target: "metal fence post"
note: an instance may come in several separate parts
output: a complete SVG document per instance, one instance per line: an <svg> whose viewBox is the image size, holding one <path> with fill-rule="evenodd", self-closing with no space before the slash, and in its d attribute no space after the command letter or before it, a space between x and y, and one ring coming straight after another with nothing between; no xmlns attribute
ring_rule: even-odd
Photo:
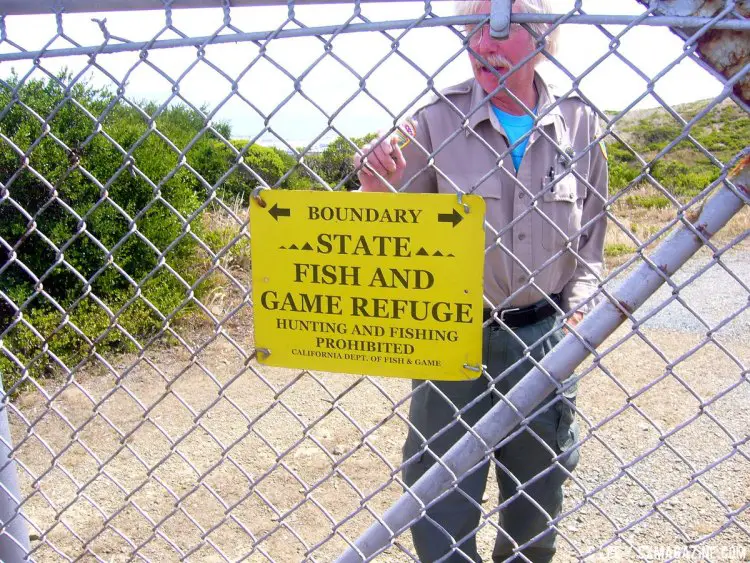
<svg viewBox="0 0 750 563"><path fill-rule="evenodd" d="M8 398L3 389L1 376L0 378L0 393L2 397L0 404L0 523L2 527L0 531L0 561L7 563L14 563L18 561L26 561L29 550L29 537L26 523L20 511L20 501L22 497L18 483L16 463L11 455L12 445L7 409Z"/></svg>

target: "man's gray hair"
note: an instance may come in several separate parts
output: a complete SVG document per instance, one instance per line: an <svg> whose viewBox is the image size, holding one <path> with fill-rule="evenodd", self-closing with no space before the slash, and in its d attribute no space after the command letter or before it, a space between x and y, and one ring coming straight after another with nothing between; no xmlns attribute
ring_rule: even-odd
<svg viewBox="0 0 750 563"><path fill-rule="evenodd" d="M552 13L552 4L551 0L515 0L515 4L519 6L521 11L525 13ZM456 13L459 15L467 15L481 13L489 3L488 0L456 0ZM545 48L548 53L555 55L557 51L560 30L559 26L550 32L546 39L546 44ZM528 25L536 36L541 36L549 31L551 25L542 23L533 23ZM540 54L541 59L544 55Z"/></svg>

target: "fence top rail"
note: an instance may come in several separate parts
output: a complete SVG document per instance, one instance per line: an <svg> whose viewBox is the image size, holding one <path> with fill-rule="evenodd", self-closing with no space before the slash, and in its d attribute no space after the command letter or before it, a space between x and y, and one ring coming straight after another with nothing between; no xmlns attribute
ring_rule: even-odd
<svg viewBox="0 0 750 563"><path fill-rule="evenodd" d="M433 27L470 24L482 21L486 17L475 15L434 17L416 23L412 20L396 20L355 24L320 26L244 33L240 32L214 36L194 36L174 39L151 41L132 41L66 48L0 53L0 62L6 62L24 60L35 60L41 57L49 58L84 55L96 55L106 53L124 52L215 44L248 42L287 38L402 29L413 27ZM566 16L558 14L513 14L511 21L521 23L553 22L564 17L567 24L631 25L637 20L637 16L614 16L580 15ZM638 23L641 25L699 28L710 23L712 18L675 16L649 16ZM712 27L719 29L750 30L750 20L725 20L711 23Z"/></svg>
<svg viewBox="0 0 750 563"><path fill-rule="evenodd" d="M170 2L166 0L4 0L0 5L0 16L13 15L27 15L57 13L86 13L124 11L163 10L167 6L172 9L193 8L220 8L227 4L231 7L272 6L284 6L290 4L289 0L174 0ZM700 27L710 22L711 18L688 16L651 16L641 23L646 25L671 26L691 28ZM565 23L628 25L632 23L637 16L627 15L587 15L567 15ZM374 3L379 2L399 3L417 2L417 0L293 0L291 4L298 5ZM561 14L514 14L511 15L512 21L522 23L554 23L562 18ZM750 30L750 18L715 21L713 27L720 29ZM446 2L449 0L433 0L439 2Z"/></svg>
<svg viewBox="0 0 750 563"><path fill-rule="evenodd" d="M0 8L1 12L6 15L55 13L60 10L66 13L83 12L101 12L116 11L163 10L168 2L161 0L5 0ZM222 0L172 0L170 8L213 8L221 7L226 3ZM231 7L254 6L284 6L288 4L288 0L227 0ZM294 0L294 5L309 4L337 4L354 3L353 0ZM358 0L365 3L384 2L408 2L417 0ZM444 2L449 0L434 0Z"/></svg>

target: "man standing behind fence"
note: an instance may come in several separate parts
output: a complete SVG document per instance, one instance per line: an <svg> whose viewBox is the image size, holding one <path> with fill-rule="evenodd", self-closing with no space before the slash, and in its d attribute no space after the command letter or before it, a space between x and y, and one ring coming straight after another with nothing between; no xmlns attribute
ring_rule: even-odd
<svg viewBox="0 0 750 563"><path fill-rule="evenodd" d="M485 371L475 382L415 382L409 415L411 426L404 448L404 482L410 486L472 425L509 391L529 369L562 339L557 308L569 314L568 323L575 326L590 307L601 270L605 229L603 210L607 195L606 153L595 140L599 123L593 111L579 97L556 98L535 68L542 59L541 48L554 56L557 31L542 23L526 28L513 23L508 40L492 39L487 24L466 29L466 44L475 78L445 90L402 127L413 139L401 150L394 136L365 145L355 160L363 191L389 191L388 184L402 191L432 193L476 193L485 198L488 224L484 282L485 298L493 305L485 310L485 321L492 319L482 334ZM574 410L575 389L568 389L562 397L552 393L521 431L512 433L495 451L495 467L500 490L499 527L492 560L523 560L518 554L533 562L549 562L554 555L557 534L552 521L561 513L563 483L578 463L578 451L570 447L579 439ZM426 511L426 516L411 527L414 543L421 561L480 561L475 540L490 463L484 463L460 483L458 488ZM549 0L515 0L513 12L549 12ZM489 14L489 1L457 3L461 14Z"/></svg>

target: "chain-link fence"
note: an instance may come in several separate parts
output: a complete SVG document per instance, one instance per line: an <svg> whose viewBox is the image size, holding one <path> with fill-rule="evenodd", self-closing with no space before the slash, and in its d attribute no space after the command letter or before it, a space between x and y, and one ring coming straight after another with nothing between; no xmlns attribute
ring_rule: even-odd
<svg viewBox="0 0 750 563"><path fill-rule="evenodd" d="M491 558L497 537L506 547L495 556L544 561L544 531L528 533L531 519L557 534L557 560L750 560L749 339L748 179L750 6L743 1L614 3L556 2L554 14L510 10L510 2L492 1L492 16L442 3L260 6L258 2L111 2L108 9L129 11L91 17L101 1L0 2L0 368L10 432L2 431L0 556L5 560L336 560L412 561L440 544L446 560L471 560L474 537L480 558ZM357 148L407 122L409 177L388 182L406 191L428 184L445 193L478 193L488 201L486 261L514 279L485 286L485 339L518 350L506 363L486 360L472 396L435 382L324 373L262 365L254 344L248 202L252 188L354 190L366 173L354 166ZM445 90L468 52L532 116L531 129L499 151L486 132L499 126L484 94L462 107L472 87ZM512 83L536 59L565 84L545 98L537 77L538 107L515 95ZM488 60L482 46L508 29L535 38L525 60ZM514 326L508 321L541 295L550 325ZM567 271L570 264L589 291L557 299L548 288ZM460 504L479 520L460 534L448 526L450 511ZM441 457L462 433L463 440L418 481L408 470ZM498 180L495 173L514 169L511 152L526 140L528 151L517 170ZM539 499L562 486L565 498L560 510ZM525 435L515 470L502 454ZM417 400L443 415L419 423ZM409 533L417 521L428 529L420 548ZM449 114L443 121L416 111L424 105ZM549 147L552 169L538 164L540 145ZM563 321L569 335L542 361L547 344L559 341ZM548 461L524 476L540 450ZM558 55L550 46L555 30L562 29ZM588 129L574 140L558 133ZM588 314L573 327L575 308ZM454 147L475 141L466 155ZM636 36L640 55L626 46ZM490 165L476 166L477 151ZM640 68L652 58L660 67Z"/></svg>

